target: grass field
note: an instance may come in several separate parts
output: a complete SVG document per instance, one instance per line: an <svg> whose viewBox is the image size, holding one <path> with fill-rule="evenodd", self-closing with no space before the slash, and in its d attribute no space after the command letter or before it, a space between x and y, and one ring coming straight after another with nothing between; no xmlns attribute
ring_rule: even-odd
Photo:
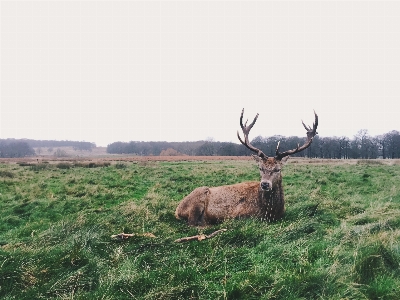
<svg viewBox="0 0 400 300"><path fill-rule="evenodd" d="M179 201L199 185L215 186L259 179L256 164L249 160L210 161L134 161L98 163L57 162L30 164L3 162L0 167L0 299L400 299L400 163L389 164L373 160L339 164L319 162L307 163L294 159L284 167L283 176L287 207L285 218L277 223L267 223L252 219L242 220L230 220L216 226L202 229L188 227L184 222L175 219L174 211ZM229 229L210 240L174 243L177 238L203 233L207 234L221 228ZM124 241L113 240L110 236L121 232L138 234ZM143 233L152 233L155 237L148 236Z"/></svg>

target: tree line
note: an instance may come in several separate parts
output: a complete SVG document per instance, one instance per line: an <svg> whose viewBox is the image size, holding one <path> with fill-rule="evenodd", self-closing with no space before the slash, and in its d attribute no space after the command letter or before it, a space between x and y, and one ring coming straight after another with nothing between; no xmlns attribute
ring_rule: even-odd
<svg viewBox="0 0 400 300"><path fill-rule="evenodd" d="M61 141L53 140L40 140L24 139L20 141L22 141L27 143L30 147L35 148L45 148L66 147L73 147L74 150L90 151L97 146L96 145L95 143L80 141L73 141L65 140Z"/></svg>
<svg viewBox="0 0 400 300"><path fill-rule="evenodd" d="M0 140L0 156L1 158L5 158L22 157L35 155L35 152L33 148L29 146L26 142L17 141L9 142L5 142L4 140Z"/></svg>
<svg viewBox="0 0 400 300"><path fill-rule="evenodd" d="M373 137L369 135L366 129L359 131L352 139L345 137L315 137L312 144L308 149L292 156L299 157L343 159L358 159L389 158L391 159L400 158L400 131L391 131L385 134ZM144 156L151 155L163 155L218 156L243 156L250 155L251 151L239 143L225 142L221 142L210 140L205 141L185 142L145 142L141 141L121 142L116 142L112 143L107 146L107 152L111 154L132 154ZM97 146L94 143L73 141L68 141L17 139L0 139L0 157L17 157L32 156L36 154L34 148L73 147L75 150L90 151ZM252 145L260 149L268 156L274 156L278 142L280 141L280 149L283 151L296 148L298 144L302 145L305 141L305 137L295 137L297 136L286 137L277 135L270 137L257 136L251 142Z"/></svg>
<svg viewBox="0 0 400 300"><path fill-rule="evenodd" d="M0 158L9 158L31 156L37 154L33 148L47 148L51 149L55 147L73 147L74 150L90 151L97 146L93 143L88 142L68 141L44 140L20 139L0 139Z"/></svg>
<svg viewBox="0 0 400 300"><path fill-rule="evenodd" d="M373 137L369 135L367 130L360 130L352 139L345 137L315 137L311 146L305 151L292 155L296 157L324 158L337 159L347 159L400 158L400 131L392 131L385 134ZM132 154L145 156L148 155L183 155L216 156L241 156L250 155L252 152L240 144L228 142L220 142L210 140L206 141L186 142L145 142L141 141L121 142L112 143L107 146L107 152L111 154ZM277 135L270 137L257 136L250 143L264 152L267 156L274 156L278 142L280 141L280 149L283 151L296 148L298 144L302 145L305 141L305 137L295 137L297 136L286 137Z"/></svg>

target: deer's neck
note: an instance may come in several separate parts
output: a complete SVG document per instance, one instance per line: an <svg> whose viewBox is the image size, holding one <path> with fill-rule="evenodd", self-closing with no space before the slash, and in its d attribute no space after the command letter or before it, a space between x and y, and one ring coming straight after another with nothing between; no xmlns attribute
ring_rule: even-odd
<svg viewBox="0 0 400 300"><path fill-rule="evenodd" d="M264 219L271 222L281 219L284 213L285 207L283 189L281 185L279 185L271 190L267 191L261 189L259 190L260 198L264 207L263 211L265 211L263 218Z"/></svg>

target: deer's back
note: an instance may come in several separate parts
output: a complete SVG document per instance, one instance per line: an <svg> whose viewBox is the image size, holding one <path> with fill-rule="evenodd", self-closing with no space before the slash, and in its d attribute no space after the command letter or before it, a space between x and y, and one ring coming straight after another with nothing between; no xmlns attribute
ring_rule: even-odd
<svg viewBox="0 0 400 300"><path fill-rule="evenodd" d="M260 203L258 193L260 183L258 182L247 182L236 184L209 188L208 200L206 203L206 218L210 221L222 220L227 218L248 217L257 215L260 211Z"/></svg>

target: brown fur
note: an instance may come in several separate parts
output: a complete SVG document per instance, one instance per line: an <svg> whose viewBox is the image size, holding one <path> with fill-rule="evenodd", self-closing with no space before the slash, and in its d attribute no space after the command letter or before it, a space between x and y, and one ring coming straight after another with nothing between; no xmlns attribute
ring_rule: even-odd
<svg viewBox="0 0 400 300"><path fill-rule="evenodd" d="M194 190L180 202L175 212L176 218L187 220L189 225L194 226L202 226L217 223L230 218L243 218L254 217L269 221L279 220L283 217L285 210L282 183L281 169L283 162L272 157L265 159L253 156L258 162L261 178L261 182L247 182L216 187L199 187ZM261 185L263 182L268 183L270 189L262 189Z"/></svg>

